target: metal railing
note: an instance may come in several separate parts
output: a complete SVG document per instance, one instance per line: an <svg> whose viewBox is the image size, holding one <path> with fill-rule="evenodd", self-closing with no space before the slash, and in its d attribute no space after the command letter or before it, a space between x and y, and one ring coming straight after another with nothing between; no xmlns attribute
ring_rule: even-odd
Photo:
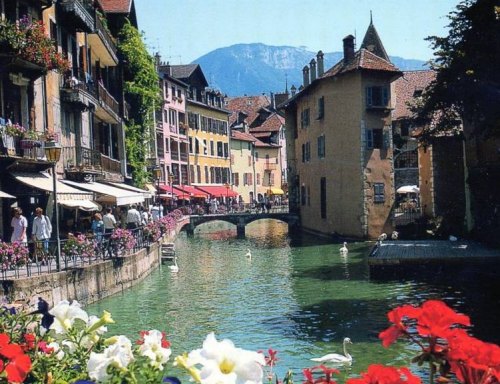
<svg viewBox="0 0 500 384"><path fill-rule="evenodd" d="M93 243L93 252L88 255L82 255L70 252L64 253L65 245L69 240L65 239L60 240L61 253L61 257L59 261L60 270L69 270L103 262L107 260L112 260L126 256L131 253L135 253L144 248L150 247L154 242L144 235L142 228L130 230L135 240L135 245L129 250L122 248L117 240L112 239L111 233L95 236L92 234L87 234L87 238ZM22 263L15 264L4 261L0 264L0 280L7 280L57 272L57 241L52 240L48 241L30 241L25 244L29 250L29 255L27 260Z"/></svg>
<svg viewBox="0 0 500 384"><path fill-rule="evenodd" d="M114 41L107 29L103 23L100 17L99 16L95 18L95 30L110 53L115 61L118 62L117 55L117 49L115 45Z"/></svg>
<svg viewBox="0 0 500 384"><path fill-rule="evenodd" d="M64 147L62 151L63 166L67 169L77 169L81 171L101 171L101 156L100 152L85 147L77 146L73 146L71 147Z"/></svg>

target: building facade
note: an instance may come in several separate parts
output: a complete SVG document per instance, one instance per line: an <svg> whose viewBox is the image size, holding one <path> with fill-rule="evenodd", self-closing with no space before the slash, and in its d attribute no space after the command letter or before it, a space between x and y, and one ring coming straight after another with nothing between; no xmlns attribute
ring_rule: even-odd
<svg viewBox="0 0 500 384"><path fill-rule="evenodd" d="M224 107L224 95L219 92L207 88L208 84L200 66L196 64L170 66L172 76L188 85L186 101L186 107L189 148L189 171L186 178L182 180L189 184L209 186L214 185L219 187L226 183L231 183L230 153L229 149L230 135L228 125L229 112ZM180 184L181 180L175 179L173 184Z"/></svg>
<svg viewBox="0 0 500 384"><path fill-rule="evenodd" d="M280 106L285 109L290 205L291 211L299 213L303 229L327 235L337 234L344 237L367 238L376 238L383 232L392 232L391 216L394 200L394 179L391 116L391 83L401 75L400 71L391 63L373 24L370 23L360 48L356 52L354 37L350 35L343 40L344 56L342 60L325 72L322 51L303 70L304 83L298 92Z"/></svg>

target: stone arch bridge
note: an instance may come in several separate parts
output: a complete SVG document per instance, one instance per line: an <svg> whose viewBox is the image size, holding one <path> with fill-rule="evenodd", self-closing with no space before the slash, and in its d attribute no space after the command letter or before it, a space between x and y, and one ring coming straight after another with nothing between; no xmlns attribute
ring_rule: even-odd
<svg viewBox="0 0 500 384"><path fill-rule="evenodd" d="M195 215L190 216L189 221L184 224L181 229L186 231L189 236L192 236L196 227L202 224L214 221L224 221L235 225L237 229L237 237L245 237L245 229L246 225L252 222L263 219L273 219L288 223L289 233L292 233L298 230L300 226L300 220L298 215L287 212L272 212L270 213L239 213L217 214Z"/></svg>

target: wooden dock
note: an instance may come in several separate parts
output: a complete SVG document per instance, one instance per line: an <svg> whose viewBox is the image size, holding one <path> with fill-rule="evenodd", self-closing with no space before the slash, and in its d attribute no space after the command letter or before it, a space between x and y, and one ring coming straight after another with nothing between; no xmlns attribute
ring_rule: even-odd
<svg viewBox="0 0 500 384"><path fill-rule="evenodd" d="M434 263L471 262L487 261L500 262L500 249L488 248L479 243L471 241L426 240L412 241L396 240L398 241L385 241L380 244L377 243L373 248L368 259L369 265L394 265L413 264Z"/></svg>

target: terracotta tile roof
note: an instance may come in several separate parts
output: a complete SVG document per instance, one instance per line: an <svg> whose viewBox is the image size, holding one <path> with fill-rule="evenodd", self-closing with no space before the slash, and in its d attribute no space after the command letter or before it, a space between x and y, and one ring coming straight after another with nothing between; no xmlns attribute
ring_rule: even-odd
<svg viewBox="0 0 500 384"><path fill-rule="evenodd" d="M353 60L346 64L343 59L323 74L322 78L330 77L338 75L359 69L390 72L399 73L399 69L390 62L385 60L364 48L362 48L356 52Z"/></svg>
<svg viewBox="0 0 500 384"><path fill-rule="evenodd" d="M255 137L247 133L242 132L237 130L232 130L231 132L231 136L232 138L237 140L253 142L257 141Z"/></svg>
<svg viewBox="0 0 500 384"><path fill-rule="evenodd" d="M256 138L255 147L262 148L271 148L276 147L274 148L279 148L280 146L273 144L266 143Z"/></svg>
<svg viewBox="0 0 500 384"><path fill-rule="evenodd" d="M250 126L259 115L258 111L262 108L269 107L271 103L269 99L266 95L260 95L258 96L246 96L227 99L227 103L226 108L234 113L230 117L230 124L236 122L237 113L242 111L248 115L245 121Z"/></svg>
<svg viewBox="0 0 500 384"><path fill-rule="evenodd" d="M263 124L258 127L250 128L250 132L252 133L257 132L277 132L285 123L285 119L281 116L276 113L274 113L268 117L264 122Z"/></svg>
<svg viewBox="0 0 500 384"><path fill-rule="evenodd" d="M272 134L272 132L255 132L251 134L256 138L269 138Z"/></svg>
<svg viewBox="0 0 500 384"><path fill-rule="evenodd" d="M392 119L398 119L405 118L410 116L410 112L408 108L407 103L415 97L417 93L422 91L435 79L436 75L435 71L431 70L420 70L418 71L413 71L403 72L403 76L394 81L394 109L392 113Z"/></svg>
<svg viewBox="0 0 500 384"><path fill-rule="evenodd" d="M106 13L122 13L126 14L130 12L133 0L98 0L101 5L101 6Z"/></svg>

